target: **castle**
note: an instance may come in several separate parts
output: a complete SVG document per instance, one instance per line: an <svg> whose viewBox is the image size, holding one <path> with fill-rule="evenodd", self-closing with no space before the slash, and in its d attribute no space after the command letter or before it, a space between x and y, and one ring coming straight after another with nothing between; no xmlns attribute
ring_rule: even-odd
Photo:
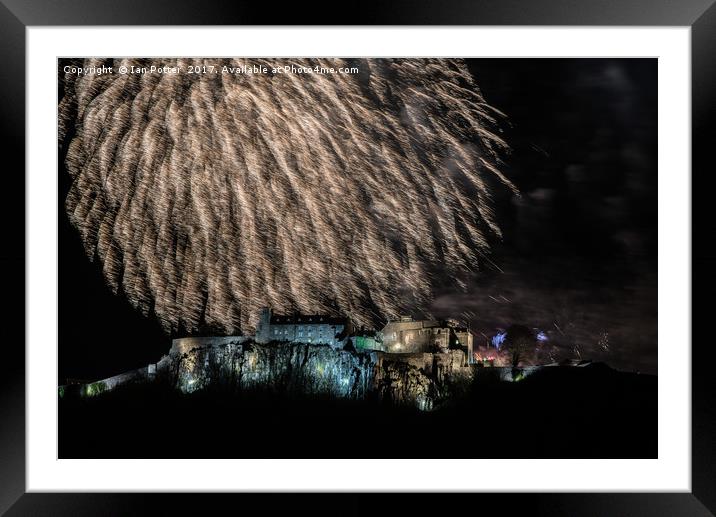
<svg viewBox="0 0 716 517"><path fill-rule="evenodd" d="M349 329L349 321L345 318L322 315L275 315L270 308L262 308L256 331L255 341L259 343L267 343L273 341L294 342L329 345L335 348L343 348Z"/></svg>
<svg viewBox="0 0 716 517"><path fill-rule="evenodd" d="M349 318L326 315L275 315L270 308L263 308L260 313L255 335L187 337L173 339L169 352L156 363L88 384L66 384L58 387L60 397L73 393L83 396L94 396L122 385L168 379L184 392L196 391L218 379L248 387L278 382L283 383L294 372L299 372L294 379L303 389L350 398L360 398L370 393L417 405L418 409L430 409L438 402L447 378L450 385L467 382L481 370L483 377L487 369L501 380L518 381L542 367L527 366L517 370L511 366L484 368L473 360L473 335L469 328L454 320L416 320L408 315L388 321L381 330L353 329Z"/></svg>
<svg viewBox="0 0 716 517"><path fill-rule="evenodd" d="M403 316L396 320L388 321L381 331L367 330L354 330L347 318L318 315L276 315L267 307L261 310L255 339L257 343L288 342L329 345L334 348L341 349L350 346L357 350L376 350L392 353L439 353L457 349L463 350L468 358L472 357L473 336L468 327L462 325L454 320L415 320L409 316Z"/></svg>
<svg viewBox="0 0 716 517"><path fill-rule="evenodd" d="M431 352L435 353L446 352L451 349L461 349L465 351L468 357L472 357L473 343L473 335L467 326L463 326L455 320L415 320L409 316L402 316L400 319L388 322L379 334L385 351L392 353L410 353Z"/></svg>

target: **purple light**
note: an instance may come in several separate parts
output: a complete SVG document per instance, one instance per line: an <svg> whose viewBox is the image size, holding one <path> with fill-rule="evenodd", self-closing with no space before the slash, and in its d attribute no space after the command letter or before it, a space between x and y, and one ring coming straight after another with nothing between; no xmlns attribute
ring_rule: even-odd
<svg viewBox="0 0 716 517"><path fill-rule="evenodd" d="M498 349L500 348L500 347L503 343L506 337L507 333L505 332L497 332L499 333L494 336L493 336L491 341L493 346Z"/></svg>

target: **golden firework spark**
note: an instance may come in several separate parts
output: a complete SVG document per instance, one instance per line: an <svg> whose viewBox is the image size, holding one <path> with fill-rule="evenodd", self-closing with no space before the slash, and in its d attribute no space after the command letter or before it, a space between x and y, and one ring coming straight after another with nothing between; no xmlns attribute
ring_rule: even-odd
<svg viewBox="0 0 716 517"><path fill-rule="evenodd" d="M488 250L487 233L500 234L489 205L488 175L513 188L498 169L499 155L507 146L494 130L499 113L486 104L463 61L450 59L281 59L144 59L86 60L83 66L167 66L187 70L188 66L226 67L359 67L359 74L282 73L140 74L66 75L60 109L60 138L71 135L65 164L73 180L64 208L80 234L88 257L101 263L106 281L114 292L123 292L134 307L155 314L167 331L192 330L205 323L230 332L249 329L259 307L267 305L280 311L343 312L359 324L371 324L377 315L395 315L407 300L423 308L428 303L437 273L455 278L478 267L479 257Z"/></svg>

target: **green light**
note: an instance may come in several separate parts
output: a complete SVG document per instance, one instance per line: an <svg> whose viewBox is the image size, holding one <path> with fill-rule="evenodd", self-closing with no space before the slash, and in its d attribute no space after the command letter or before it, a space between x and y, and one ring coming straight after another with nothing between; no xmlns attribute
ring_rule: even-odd
<svg viewBox="0 0 716 517"><path fill-rule="evenodd" d="M106 389L106 385L102 381L96 382L85 386L85 396L92 397L96 396L107 390Z"/></svg>

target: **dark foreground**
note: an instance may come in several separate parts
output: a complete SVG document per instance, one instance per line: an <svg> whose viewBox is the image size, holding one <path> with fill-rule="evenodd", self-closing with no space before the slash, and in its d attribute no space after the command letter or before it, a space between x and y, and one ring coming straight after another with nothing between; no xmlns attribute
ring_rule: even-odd
<svg viewBox="0 0 716 517"><path fill-rule="evenodd" d="M371 458L657 458L657 380L655 376L621 373L598 364L586 367L554 367L545 369L515 383L484 381L472 385L471 391L448 407L429 412L377 403L327 399L316 400L279 394L253 392L236 395L215 390L186 395L160 384L127 386L89 399L67 397L59 400L59 457L64 458Z"/></svg>

